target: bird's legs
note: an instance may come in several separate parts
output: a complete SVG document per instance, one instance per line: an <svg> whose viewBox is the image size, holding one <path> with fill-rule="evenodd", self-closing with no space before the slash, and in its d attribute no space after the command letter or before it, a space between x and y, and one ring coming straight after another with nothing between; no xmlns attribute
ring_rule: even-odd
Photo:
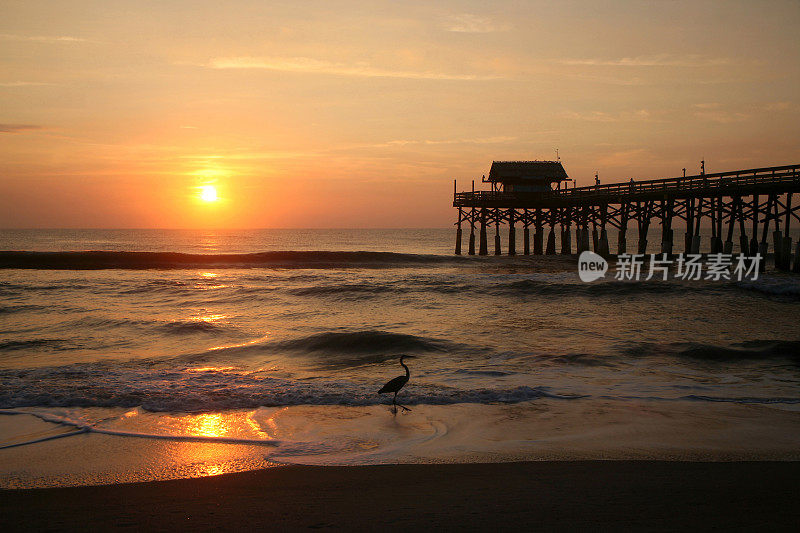
<svg viewBox="0 0 800 533"><path fill-rule="evenodd" d="M394 393L393 404L393 413L395 413L396 414L398 406L405 411L411 411L410 409L396 402L397 392Z"/></svg>

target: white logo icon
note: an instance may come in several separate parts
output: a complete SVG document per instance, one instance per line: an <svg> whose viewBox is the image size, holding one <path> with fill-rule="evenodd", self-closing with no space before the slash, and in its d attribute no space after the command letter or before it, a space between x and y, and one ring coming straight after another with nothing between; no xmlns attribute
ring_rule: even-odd
<svg viewBox="0 0 800 533"><path fill-rule="evenodd" d="M591 282L604 277L604 276L608 269L608 262L601 256L591 251L588 250L581 253L578 260L578 271L580 279L584 282Z"/></svg>

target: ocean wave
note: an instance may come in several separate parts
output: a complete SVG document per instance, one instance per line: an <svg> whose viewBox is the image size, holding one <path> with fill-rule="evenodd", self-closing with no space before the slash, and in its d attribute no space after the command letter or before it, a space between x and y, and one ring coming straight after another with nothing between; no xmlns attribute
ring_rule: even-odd
<svg viewBox="0 0 800 533"><path fill-rule="evenodd" d="M74 349L75 347L72 342L64 339L52 339L40 338L38 339L15 340L0 342L0 351L4 351L25 350L33 348L44 348L52 350L65 350Z"/></svg>
<svg viewBox="0 0 800 533"><path fill-rule="evenodd" d="M774 340L752 340L733 344L726 346L690 342L661 344L649 343L640 343L623 349L623 354L636 357L649 356L668 356L701 361L722 361L729 362L776 359L781 360L788 360L796 363L800 363L800 341Z"/></svg>
<svg viewBox="0 0 800 533"><path fill-rule="evenodd" d="M429 265L462 262L467 260L456 256L446 256L411 254L389 252L303 251L280 251L239 254L195 254L172 252L85 251L55 252L11 251L0 251L0 269L50 269L73 270L122 269L180 269L209 267L220 268L247 268L262 267L285 268L374 268L400 266Z"/></svg>
<svg viewBox="0 0 800 533"><path fill-rule="evenodd" d="M0 305L0 315L7 314L11 314L28 311L35 310L49 309L46 307L38 305L24 304L19 305Z"/></svg>
<svg viewBox="0 0 800 533"><path fill-rule="evenodd" d="M715 402L737 403L752 404L800 404L800 398L794 397L725 397L717 396L695 395L689 395L682 398L685 399L698 401Z"/></svg>
<svg viewBox="0 0 800 533"><path fill-rule="evenodd" d="M0 408L39 407L141 407L150 411L191 412L207 412L231 409L247 409L265 406L309 405L333 405L364 406L390 403L388 397L376 394L380 384L328 379L298 380L271 377L258 373L231 371L199 371L190 367L170 368L141 362L137 364L86 363L63 366L17 370L0 370ZM510 388L487 388L461 389L417 382L403 390L402 402L407 405L446 405L462 403L517 403L545 398L563 400L578 399L580 395L554 393L546 387L517 386Z"/></svg>
<svg viewBox="0 0 800 533"><path fill-rule="evenodd" d="M177 335L197 333L211 333L220 331L226 329L230 329L226 325L220 324L205 320L179 320L160 324L159 329L164 332Z"/></svg>
<svg viewBox="0 0 800 533"><path fill-rule="evenodd" d="M777 296L792 300L800 300L800 283L797 279L775 278L762 278L762 279L751 281L736 282L735 285L740 290L756 292L772 296Z"/></svg>
<svg viewBox="0 0 800 533"><path fill-rule="evenodd" d="M410 351L417 352L446 351L450 342L415 335L373 330L364 330L349 332L326 332L299 338L272 343L273 347L283 350L310 352L322 351L343 353L400 352Z"/></svg>
<svg viewBox="0 0 800 533"><path fill-rule="evenodd" d="M192 288L192 285L188 282L177 280L151 280L128 288L122 288L117 291L121 294L138 294L161 293L180 293Z"/></svg>
<svg viewBox="0 0 800 533"><path fill-rule="evenodd" d="M389 293L404 293L409 291L409 288L383 284L357 283L345 283L347 284L320 285L303 287L288 289L288 293L295 296L332 296L339 297L351 295L375 295Z"/></svg>
<svg viewBox="0 0 800 533"><path fill-rule="evenodd" d="M702 292L724 290L726 285L694 284L690 285L671 282L657 281L611 281L595 283L572 283L556 282L548 280L525 280L492 284L481 289L491 294L501 296L530 295L538 295L552 297L581 296L628 296L640 294L649 295L683 293L688 291L693 292Z"/></svg>

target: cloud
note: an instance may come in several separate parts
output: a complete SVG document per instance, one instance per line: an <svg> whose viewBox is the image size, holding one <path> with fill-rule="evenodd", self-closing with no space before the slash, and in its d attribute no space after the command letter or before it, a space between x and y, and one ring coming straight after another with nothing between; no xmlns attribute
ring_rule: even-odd
<svg viewBox="0 0 800 533"><path fill-rule="evenodd" d="M703 67L728 65L733 62L727 58L709 58L698 55L676 56L661 54L663 55L647 56L627 57L612 59L563 59L556 61L561 64L575 66L610 66L633 67L650 67L659 66L682 67Z"/></svg>
<svg viewBox="0 0 800 533"><path fill-rule="evenodd" d="M696 117L702 120L726 124L740 122L748 120L751 116L750 114L739 112L735 112L716 109L708 109L694 113Z"/></svg>
<svg viewBox="0 0 800 533"><path fill-rule="evenodd" d="M653 120L653 112L643 109L632 111L625 111L618 113L611 113L599 111L594 111L586 113L572 112L568 112L564 114L565 118L574 120L611 123L612 122L635 121L648 121Z"/></svg>
<svg viewBox="0 0 800 533"><path fill-rule="evenodd" d="M23 133L30 131L40 130L43 129L42 126L37 125L19 124L0 124L0 133L8 133L12 134Z"/></svg>
<svg viewBox="0 0 800 533"><path fill-rule="evenodd" d="M568 77L588 82L609 84L613 85L630 86L637 86L644 85L648 82L639 77L624 77L602 76L589 75L581 73L565 74Z"/></svg>
<svg viewBox="0 0 800 533"><path fill-rule="evenodd" d="M499 76L468 74L458 74L430 71L409 71L384 69L371 66L365 63L345 64L304 57L281 58L259 57L232 57L213 59L203 66L215 69L259 69L288 72L325 74L364 77L373 77L442 80L458 80L475 81L499 79Z"/></svg>
<svg viewBox="0 0 800 533"><path fill-rule="evenodd" d="M774 111L793 111L797 110L797 106L789 102L772 102L764 105L764 110L769 112Z"/></svg>
<svg viewBox="0 0 800 533"><path fill-rule="evenodd" d="M73 36L29 36L6 34L0 34L0 40L10 41L31 42L62 43L90 42L87 39Z"/></svg>
<svg viewBox="0 0 800 533"><path fill-rule="evenodd" d="M496 26L490 19L471 14L465 13L448 17L445 26L445 31L460 33L489 33L499 31L504 31L508 28Z"/></svg>
<svg viewBox="0 0 800 533"><path fill-rule="evenodd" d="M9 82L0 82L0 87L13 87L34 86L43 86L54 85L54 84L42 82L20 81L13 81Z"/></svg>
<svg viewBox="0 0 800 533"><path fill-rule="evenodd" d="M460 144L496 144L508 142L516 140L516 137L502 136L497 136L493 137L482 138L460 139L428 140L393 140L377 146L402 146L411 144L418 145L437 145Z"/></svg>

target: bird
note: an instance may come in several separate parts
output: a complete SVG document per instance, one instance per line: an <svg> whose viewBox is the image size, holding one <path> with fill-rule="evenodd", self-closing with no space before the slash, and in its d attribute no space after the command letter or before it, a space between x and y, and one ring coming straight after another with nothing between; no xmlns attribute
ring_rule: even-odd
<svg viewBox="0 0 800 533"><path fill-rule="evenodd" d="M400 357L400 364L405 370L405 374L394 378L385 384L378 392L379 394L390 393L394 392L393 403L393 412L397 413L397 405L406 411L410 411L410 409L396 402L397 394L406 384L409 380L410 376L410 372L407 366L402 362L406 358L411 358L404 355Z"/></svg>

